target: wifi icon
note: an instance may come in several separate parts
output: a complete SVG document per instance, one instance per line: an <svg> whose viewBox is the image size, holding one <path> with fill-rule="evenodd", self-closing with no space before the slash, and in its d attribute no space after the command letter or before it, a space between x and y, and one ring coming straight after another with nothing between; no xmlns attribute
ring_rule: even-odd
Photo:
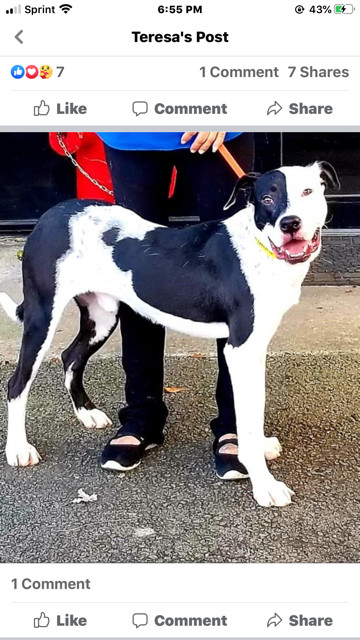
<svg viewBox="0 0 360 640"><path fill-rule="evenodd" d="M66 3L59 6L59 7L65 14L69 12L72 8L72 5Z"/></svg>

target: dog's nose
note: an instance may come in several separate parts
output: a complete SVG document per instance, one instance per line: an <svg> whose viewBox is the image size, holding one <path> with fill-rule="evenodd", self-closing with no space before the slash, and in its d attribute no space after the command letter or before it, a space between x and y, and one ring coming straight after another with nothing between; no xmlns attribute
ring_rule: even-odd
<svg viewBox="0 0 360 640"><path fill-rule="evenodd" d="M302 223L301 219L297 216L285 216L280 222L280 229L285 233L293 233L297 232L300 228Z"/></svg>

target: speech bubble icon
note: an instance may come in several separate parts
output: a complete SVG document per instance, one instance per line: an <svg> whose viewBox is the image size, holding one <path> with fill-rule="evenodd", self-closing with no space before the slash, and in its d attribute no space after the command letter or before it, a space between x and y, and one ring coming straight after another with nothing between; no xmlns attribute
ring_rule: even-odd
<svg viewBox="0 0 360 640"><path fill-rule="evenodd" d="M141 114L146 114L148 111L148 103L145 101L134 101L132 105L132 109L134 113L138 116Z"/></svg>
<svg viewBox="0 0 360 640"><path fill-rule="evenodd" d="M146 626L148 623L148 615L145 613L134 613L132 617L132 620L134 627L135 625L137 629L138 628L142 626Z"/></svg>

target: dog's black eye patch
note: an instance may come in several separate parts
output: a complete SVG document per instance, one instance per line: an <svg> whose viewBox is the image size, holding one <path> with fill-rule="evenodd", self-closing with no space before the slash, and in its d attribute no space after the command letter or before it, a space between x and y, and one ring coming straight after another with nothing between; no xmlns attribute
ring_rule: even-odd
<svg viewBox="0 0 360 640"><path fill-rule="evenodd" d="M266 224L275 225L279 216L286 211L288 201L285 174L278 170L274 170L267 173L262 176L257 180L254 191L255 219L255 223L258 229L262 230Z"/></svg>

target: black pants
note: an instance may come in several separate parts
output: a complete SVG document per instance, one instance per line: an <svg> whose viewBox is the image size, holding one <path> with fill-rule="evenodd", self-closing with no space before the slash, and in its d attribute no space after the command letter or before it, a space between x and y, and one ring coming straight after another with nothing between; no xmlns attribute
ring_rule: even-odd
<svg viewBox="0 0 360 640"><path fill-rule="evenodd" d="M232 216L231 208L224 214L223 207L230 195L236 180L235 174L219 153L212 153L211 149L202 155L190 153L189 149L174 151L121 151L106 147L107 158L112 177L116 203L131 209L147 220L168 226L170 217L183 216L198 216L202 222ZM125 432L145 436L153 441L162 433L167 415L167 411L163 398L164 370L163 366L165 335L164 327L153 324L132 311L127 305L121 304L120 320L123 348L122 362L126 378L125 388L126 406L120 410L119 417ZM218 417L211 422L211 428L217 437L229 432L234 432L236 423L231 382L223 352L226 339L217 340L219 372L216 390L216 399L218 407ZM245 171L253 170L253 138L251 134L243 134L225 144ZM168 197L171 177L174 165L178 169L175 192L172 198ZM176 273L168 275L176 281Z"/></svg>

